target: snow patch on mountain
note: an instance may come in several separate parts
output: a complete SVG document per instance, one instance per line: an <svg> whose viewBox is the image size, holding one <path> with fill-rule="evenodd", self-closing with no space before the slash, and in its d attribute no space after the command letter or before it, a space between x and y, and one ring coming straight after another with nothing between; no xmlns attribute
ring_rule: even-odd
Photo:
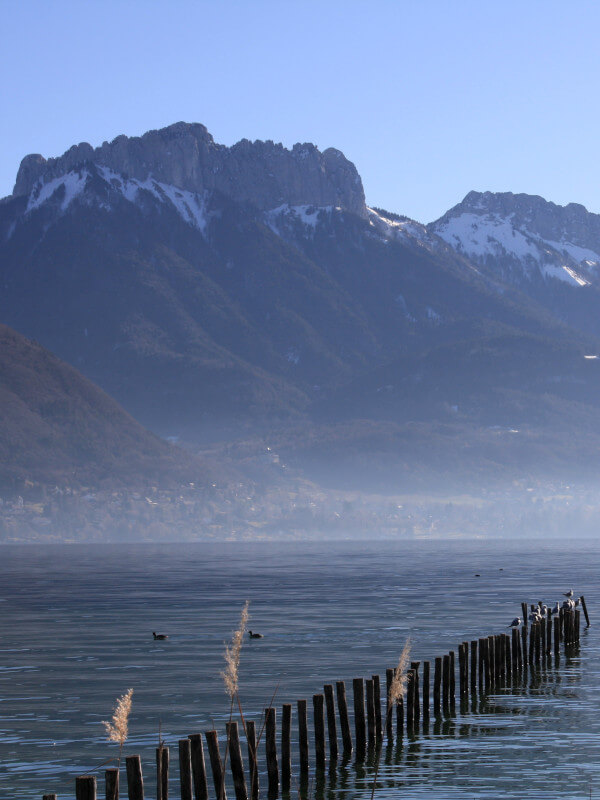
<svg viewBox="0 0 600 800"><path fill-rule="evenodd" d="M523 226L517 227L514 213L503 215L497 212L473 213L478 208L484 211L486 206L480 203L477 207L473 202L469 210L443 218L432 225L431 229L457 252L477 262L488 263L496 261L500 264L508 262L519 264L524 276L530 278L536 274L556 279L573 286L583 287L592 284L589 278L590 270L596 268L600 262L600 255L591 249L578 246L567 241L556 241L545 239Z"/></svg>
<svg viewBox="0 0 600 800"><path fill-rule="evenodd" d="M62 188L64 188L64 196L61 205L61 211L65 211L73 200L82 193L85 187L90 174L86 169L81 171L73 171L52 180L47 183L39 182L35 185L29 197L26 209L26 214L37 208L47 201L52 198L54 194Z"/></svg>
<svg viewBox="0 0 600 800"><path fill-rule="evenodd" d="M63 196L59 211L65 212L74 200L83 195L92 176L99 178L115 192L131 203L138 204L141 192L149 192L162 206L171 206L186 223L205 233L208 220L206 193L198 194L149 178L144 181L128 178L104 166L92 165L89 169L73 170L46 183L41 180L36 183L29 196L25 213L29 214L51 200L59 190L63 190ZM111 209L109 204L95 196L87 198L88 202L97 202L101 207Z"/></svg>
<svg viewBox="0 0 600 800"><path fill-rule="evenodd" d="M333 211L341 211L341 208L332 206L316 206L304 205L294 206L287 204L283 204L275 208L266 211L264 216L266 224L276 235L281 236L285 229L296 228L301 225L306 233L313 235L319 223L325 220L325 215L330 216Z"/></svg>
<svg viewBox="0 0 600 800"><path fill-rule="evenodd" d="M403 239L414 239L421 242L426 242L430 238L425 227L409 218L392 216L386 216L379 211L373 208L367 207L368 217L370 225L386 240Z"/></svg>
<svg viewBox="0 0 600 800"><path fill-rule="evenodd" d="M456 250L470 257L498 256L510 254L520 259L531 258L538 262L540 256L539 245L530 238L514 228L510 222L510 218L503 218L496 214L479 215L470 213L464 213L436 226L436 233Z"/></svg>
<svg viewBox="0 0 600 800"><path fill-rule="evenodd" d="M204 234L208 220L208 216L206 212L206 194L198 194L149 178L144 182L134 179L129 179L103 166L99 166L98 169L104 180L121 193L124 198L133 203L137 202L139 191L148 191L162 204L170 204L185 222L197 228Z"/></svg>

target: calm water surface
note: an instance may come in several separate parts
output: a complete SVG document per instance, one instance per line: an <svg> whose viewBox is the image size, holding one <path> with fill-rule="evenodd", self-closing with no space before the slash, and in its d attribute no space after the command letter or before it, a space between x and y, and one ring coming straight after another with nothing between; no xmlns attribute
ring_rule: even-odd
<svg viewBox="0 0 600 800"><path fill-rule="evenodd" d="M72 800L75 776L116 755L117 746L107 743L100 720L110 719L116 698L131 686L135 689L126 754L141 753L148 797L154 797L154 753L160 724L166 743L176 747L179 738L217 726L222 731L229 707L221 682L224 644L237 624L244 599L251 600L251 628L264 633L264 639L246 642L242 651L241 694L247 715L257 720L277 688L275 705L313 696L327 682L380 673L396 663L406 637L412 637L414 660L430 659L456 648L459 642L502 631L520 611L520 601L554 601L569 588L585 594L593 627L583 632L581 654L547 670L521 688L499 692L483 703L388 753L381 768L378 797L481 798L584 798L600 796L600 610L595 601L600 565L600 548L594 543L541 546L537 543L429 542L408 543L234 544L2 547L0 555L0 800L28 800L55 791L61 800ZM369 796L372 767L347 763L324 788L329 799ZM168 642L153 641L152 630L169 633ZM177 774L174 770L172 796L176 796Z"/></svg>

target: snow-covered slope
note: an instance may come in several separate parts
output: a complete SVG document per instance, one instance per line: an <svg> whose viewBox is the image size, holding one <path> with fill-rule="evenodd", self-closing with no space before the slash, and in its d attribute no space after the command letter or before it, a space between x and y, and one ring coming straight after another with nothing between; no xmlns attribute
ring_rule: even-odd
<svg viewBox="0 0 600 800"><path fill-rule="evenodd" d="M119 174L104 166L91 163L70 170L64 174L46 181L43 177L37 181L26 199L25 216L45 207L59 215L65 213L74 201L90 205L94 204L108 211L112 208L117 200L124 200L132 204L141 206L149 201L159 208L164 207L176 212L185 222L204 233L209 216L207 210L207 193L198 194L149 178L144 181L129 178ZM5 238L10 238L14 230L14 225L7 233Z"/></svg>
<svg viewBox="0 0 600 800"><path fill-rule="evenodd" d="M470 192L462 202L428 227L428 231L437 235L461 254L481 265L488 267L501 279L520 286L524 282L558 280L575 287L584 287L600 283L600 216L589 213L584 207L574 204L562 208L537 196Z"/></svg>

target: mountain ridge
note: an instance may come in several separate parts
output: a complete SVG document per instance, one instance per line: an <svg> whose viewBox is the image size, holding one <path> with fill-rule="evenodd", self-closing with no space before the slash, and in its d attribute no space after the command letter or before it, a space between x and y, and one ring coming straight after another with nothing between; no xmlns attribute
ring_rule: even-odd
<svg viewBox="0 0 600 800"><path fill-rule="evenodd" d="M295 205L311 204L340 206L364 216L366 212L362 182L355 167L339 150L329 148L322 152L311 143L295 144L291 150L272 142L242 140L231 147L217 144L203 124L179 122L162 129L150 131L139 137L119 136L95 149L87 143L75 144L61 156L47 160L37 153L25 156L19 168L13 192L14 197L30 194L37 182L47 182L88 161L107 167L127 177L144 182L150 178L198 193L214 189L240 200L249 200L263 209L274 208L285 202Z"/></svg>

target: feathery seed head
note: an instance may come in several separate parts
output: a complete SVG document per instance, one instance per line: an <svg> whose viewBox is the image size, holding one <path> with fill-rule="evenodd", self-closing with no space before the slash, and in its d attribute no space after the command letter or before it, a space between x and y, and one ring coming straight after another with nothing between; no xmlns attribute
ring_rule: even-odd
<svg viewBox="0 0 600 800"><path fill-rule="evenodd" d="M231 645L226 645L225 650L225 659L226 665L225 670L220 674L224 681L226 691L232 700L237 693L239 682L239 665L242 646L249 618L249 601L246 601L242 611L238 628L233 635Z"/></svg>
<svg viewBox="0 0 600 800"><path fill-rule="evenodd" d="M130 688L125 694L118 699L112 718L112 722L102 721L107 734L108 741L117 742L122 746L127 739L128 735L128 720L131 709L132 701L133 688Z"/></svg>
<svg viewBox="0 0 600 800"><path fill-rule="evenodd" d="M407 678L406 672L408 667L411 648L410 637L405 643L392 679L389 692L389 705L390 707L397 702L404 696L406 690Z"/></svg>

